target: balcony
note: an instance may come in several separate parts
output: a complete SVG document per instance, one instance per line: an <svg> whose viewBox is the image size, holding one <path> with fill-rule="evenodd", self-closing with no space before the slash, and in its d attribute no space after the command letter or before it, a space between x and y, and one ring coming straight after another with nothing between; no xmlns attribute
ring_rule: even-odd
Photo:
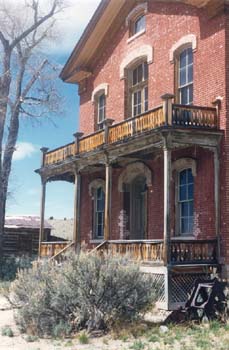
<svg viewBox="0 0 229 350"><path fill-rule="evenodd" d="M95 151L113 145L135 139L151 132L165 128L178 129L218 130L217 108L212 107L190 106L174 104L171 104L171 112L168 111L168 104L166 108L162 105L136 117L127 119L121 122L109 126L107 125L104 130L101 130L89 135L81 137L75 142L68 144L64 146L48 152L44 154L43 166L47 166L60 163L72 157L79 156L89 152Z"/></svg>

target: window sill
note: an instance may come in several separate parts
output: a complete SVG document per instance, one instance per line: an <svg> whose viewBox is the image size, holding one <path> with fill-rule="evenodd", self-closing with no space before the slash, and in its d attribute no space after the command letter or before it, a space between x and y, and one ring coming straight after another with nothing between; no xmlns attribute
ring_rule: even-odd
<svg viewBox="0 0 229 350"><path fill-rule="evenodd" d="M188 236L181 236L171 237L171 241L175 240L173 241L180 240L185 240L183 241L188 240L196 240L197 239L196 236L192 235Z"/></svg>
<svg viewBox="0 0 229 350"><path fill-rule="evenodd" d="M99 244L103 242L105 240L101 238L102 239L94 239L90 240L90 243L93 244Z"/></svg>
<svg viewBox="0 0 229 350"><path fill-rule="evenodd" d="M128 44L137 38L142 35L146 32L146 29L144 29L139 32L135 34L129 38L128 37L127 42Z"/></svg>

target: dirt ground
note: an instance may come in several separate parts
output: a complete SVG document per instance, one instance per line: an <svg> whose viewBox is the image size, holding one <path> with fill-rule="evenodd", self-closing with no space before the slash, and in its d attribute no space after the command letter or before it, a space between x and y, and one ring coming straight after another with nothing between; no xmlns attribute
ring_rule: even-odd
<svg viewBox="0 0 229 350"><path fill-rule="evenodd" d="M0 296L0 350L60 350L64 349L75 350L111 350L128 349L130 344L129 342L126 342L124 347L123 341L116 340L112 340L107 336L91 339L89 340L89 344L80 344L78 339L54 340L44 339L40 339L33 342L29 342L26 340L27 336L25 335L21 335L17 328L14 320L13 311L8 303L4 297ZM2 333L2 328L7 326L12 329L14 335L13 337L3 336Z"/></svg>

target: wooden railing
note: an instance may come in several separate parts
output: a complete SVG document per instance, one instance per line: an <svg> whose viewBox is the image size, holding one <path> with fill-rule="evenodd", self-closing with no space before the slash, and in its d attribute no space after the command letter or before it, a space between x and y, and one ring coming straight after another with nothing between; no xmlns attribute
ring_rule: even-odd
<svg viewBox="0 0 229 350"><path fill-rule="evenodd" d="M185 127L199 127L210 128L217 128L217 113L216 108L204 107L196 106L182 105L178 105L174 104L172 110L172 125L175 125Z"/></svg>
<svg viewBox="0 0 229 350"><path fill-rule="evenodd" d="M105 138L104 131L102 130L100 131L82 138L79 142L79 153L88 152L94 150L105 143Z"/></svg>
<svg viewBox="0 0 229 350"><path fill-rule="evenodd" d="M104 241L96 250L101 253L107 252L107 253L124 255L127 254L131 259L144 262L158 263L162 264L164 255L164 245L163 240L110 240L108 241ZM217 242L216 238L211 240L172 240L170 243L170 262L172 265L199 264L217 264L217 258L216 254L217 248Z"/></svg>
<svg viewBox="0 0 229 350"><path fill-rule="evenodd" d="M211 263L217 263L217 239L210 240L175 240L171 241L171 254L170 259L172 264L198 264L202 263L206 264Z"/></svg>
<svg viewBox="0 0 229 350"><path fill-rule="evenodd" d="M111 144L118 142L127 140L133 137L155 129L155 128L164 126L168 127L195 128L216 129L218 128L217 109L212 107L191 106L174 104L172 105L172 113L169 115L166 114L162 106L157 107L138 116L123 121L110 126L107 126L105 130L101 130L89 135L80 138L77 148L74 142L72 143L52 151L50 151L44 154L44 165L48 165L60 162L71 156L72 156L82 153L93 151L98 149L106 143Z"/></svg>
<svg viewBox="0 0 229 350"><path fill-rule="evenodd" d="M57 163L66 159L69 157L74 156L76 153L75 143L74 142L65 146L52 151L46 153L45 156L44 165L47 165Z"/></svg>
<svg viewBox="0 0 229 350"><path fill-rule="evenodd" d="M66 241L57 241L53 242L42 242L41 244L40 257L43 258L51 258L55 256L66 248L72 242Z"/></svg>

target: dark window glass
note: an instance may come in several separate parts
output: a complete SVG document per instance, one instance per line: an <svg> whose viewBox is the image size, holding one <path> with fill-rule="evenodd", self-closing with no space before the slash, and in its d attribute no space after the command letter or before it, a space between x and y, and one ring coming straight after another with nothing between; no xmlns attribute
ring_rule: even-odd
<svg viewBox="0 0 229 350"><path fill-rule="evenodd" d="M189 49L186 49L180 54L179 59L179 87L180 103L185 105L192 104L193 102L193 55L192 48L187 48Z"/></svg>
<svg viewBox="0 0 229 350"><path fill-rule="evenodd" d="M104 216L105 200L105 196L102 187L98 187L95 193L95 238L101 238L103 237L104 225Z"/></svg>
<svg viewBox="0 0 229 350"><path fill-rule="evenodd" d="M194 181L191 169L185 169L179 173L179 208L180 231L180 234L183 235L192 234L193 228L193 220L194 206L193 202L194 198Z"/></svg>
<svg viewBox="0 0 229 350"><path fill-rule="evenodd" d="M132 86L130 87L130 91L132 95L132 115L133 117L138 115L148 110L148 87L147 83L148 77L148 64L146 62L139 64L132 72Z"/></svg>
<svg viewBox="0 0 229 350"><path fill-rule="evenodd" d="M103 94L98 97L98 124L103 122L105 118L106 112L106 99L105 94Z"/></svg>
<svg viewBox="0 0 229 350"><path fill-rule="evenodd" d="M145 16L143 15L139 17L138 17L134 23L133 34L136 34L145 29Z"/></svg>

